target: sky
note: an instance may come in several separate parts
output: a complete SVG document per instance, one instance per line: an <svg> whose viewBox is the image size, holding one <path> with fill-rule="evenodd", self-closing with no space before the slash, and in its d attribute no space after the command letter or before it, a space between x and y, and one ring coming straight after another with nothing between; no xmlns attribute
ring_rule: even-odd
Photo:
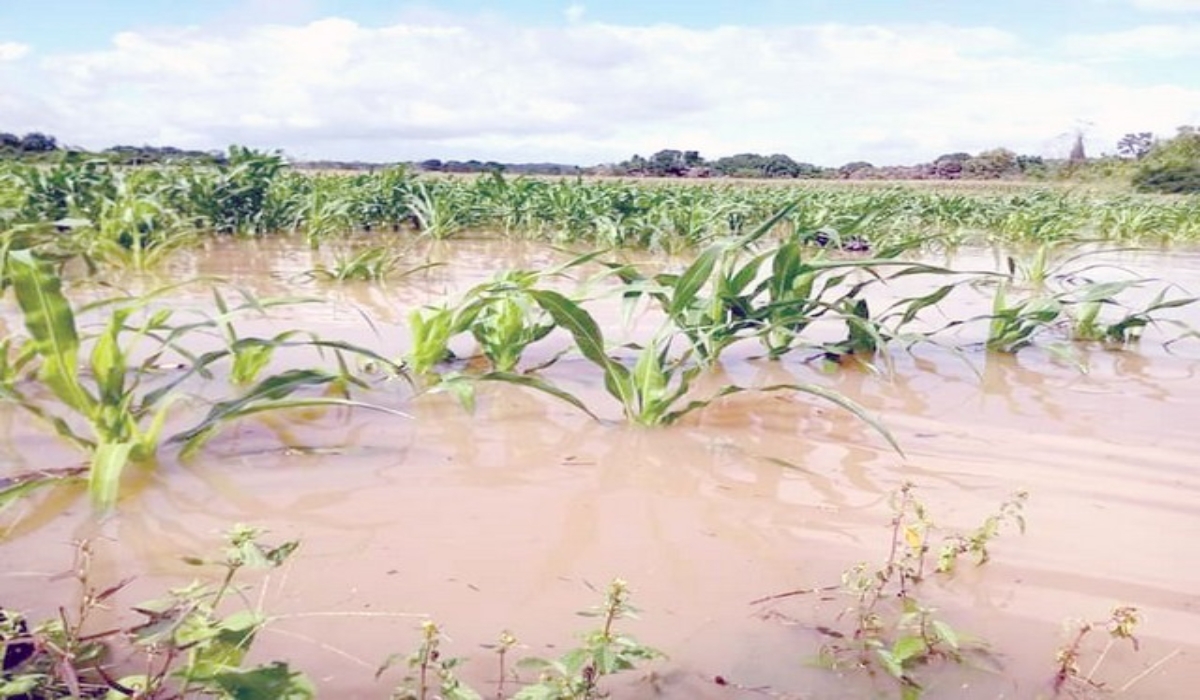
<svg viewBox="0 0 1200 700"><path fill-rule="evenodd" d="M663 149L697 150L708 159L739 153L785 153L800 161L831 167L858 160L885 166L933 161L940 154L1005 147L1023 154L1063 157L1081 132L1091 156L1113 151L1122 134L1147 131L1166 138L1181 124L1200 125L1200 0L688 0L661 3L648 0L428 0L0 0L0 132L48 132L67 145L96 149L121 144L224 150L230 143L283 152L294 158L385 162L429 158L591 164L616 162Z"/></svg>

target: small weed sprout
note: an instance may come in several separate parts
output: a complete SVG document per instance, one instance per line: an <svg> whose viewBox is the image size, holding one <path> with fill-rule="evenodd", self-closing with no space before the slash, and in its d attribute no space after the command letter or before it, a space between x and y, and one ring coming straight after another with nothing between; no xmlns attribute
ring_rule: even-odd
<svg viewBox="0 0 1200 700"><path fill-rule="evenodd" d="M1075 621L1068 623L1069 640L1056 651L1055 659L1056 669L1053 681L1053 690L1056 697L1065 693L1073 697L1086 696L1093 693L1110 691L1108 684L1097 679L1098 672L1111 651L1118 643L1127 640L1135 651L1140 651L1140 643L1134 632L1141 622L1141 613L1135 606L1119 605L1113 608L1107 619L1098 621ZM1085 655L1085 643L1096 630L1103 630L1108 634L1105 644L1086 673L1082 672L1080 665ZM1127 690L1178 654L1178 649L1161 659L1114 690L1119 693Z"/></svg>
<svg viewBox="0 0 1200 700"><path fill-rule="evenodd" d="M462 683L457 677L454 670L464 660L460 658L446 658L441 654L440 646L444 637L438 625L429 619L421 625L421 642L416 650L403 659L409 671L392 693L391 700L481 700L480 694ZM393 653L376 672L376 679L403 657Z"/></svg>
<svg viewBox="0 0 1200 700"><path fill-rule="evenodd" d="M616 579L608 586L602 606L578 613L583 616L601 618L600 627L581 635L582 643L556 659L526 658L519 661L516 667L538 671L539 679L509 696L504 693L509 677L520 680L516 673L510 676L508 657L518 640L508 631L501 633L497 644L489 646L497 652L500 675L495 696L497 700L593 700L609 696L599 685L603 677L636 668L640 663L663 657L662 653L616 630L618 620L634 618L637 612L629 603L629 588L623 580ZM480 694L460 681L454 672L464 659L441 657L440 645L444 638L438 626L432 620L422 624L422 637L418 649L406 656L395 654L388 658L376 673L376 678L403 658L409 670L392 694L392 700L481 700Z"/></svg>
<svg viewBox="0 0 1200 700"><path fill-rule="evenodd" d="M5 649L3 672L0 676L0 697L75 698L182 698L202 696L226 698L285 698L299 700L315 697L315 689L307 678L278 661L253 667L245 666L246 657L258 631L268 622L261 611L249 607L226 614L219 609L231 593L244 593L233 581L244 568L274 568L282 565L299 544L293 541L272 548L259 543L260 530L240 525L230 530L225 558L219 560L185 559L190 565L218 565L226 571L216 587L197 581L169 591L167 596L132 607L146 620L130 628L89 631L91 617L132 580L126 579L100 590L90 580L91 545L85 542L77 546L74 575L83 593L73 614L60 607L57 617L35 626L31 633L17 613L0 610L0 641ZM108 660L110 647L135 649L130 666L137 667L140 654L142 671L115 678Z"/></svg>
<svg viewBox="0 0 1200 700"><path fill-rule="evenodd" d="M601 626L583 635L581 645L565 653L557 659L528 658L521 660L519 666L540 671L539 681L535 684L527 686L513 696L513 700L592 700L607 696L599 686L601 678L623 671L634 669L639 663L663 657L662 653L655 649L641 644L631 637L617 632L616 621L636 617L636 610L628 603L629 589L625 581L616 578L609 586L602 606L579 614L603 619Z"/></svg>
<svg viewBox="0 0 1200 700"><path fill-rule="evenodd" d="M854 601L838 617L851 620L853 629L843 630L820 624L816 629L830 640L821 646L816 661L826 668L859 668L872 675L881 670L899 684L902 699L920 698L923 689L916 673L919 667L939 661L967 663L969 656L985 652L985 644L962 635L916 595L920 584L925 580L930 566L931 536L937 530L924 505L914 495L914 486L906 482L892 497L891 537L886 561L876 568L862 562L844 572L840 585L786 592L754 601L755 605L801 594L836 592ZM1023 507L1028 495L1021 491L1008 500L978 528L969 534L952 533L944 536L932 573L951 575L960 556L970 553L978 566L989 561L988 546L1005 523L1012 523L1024 532Z"/></svg>

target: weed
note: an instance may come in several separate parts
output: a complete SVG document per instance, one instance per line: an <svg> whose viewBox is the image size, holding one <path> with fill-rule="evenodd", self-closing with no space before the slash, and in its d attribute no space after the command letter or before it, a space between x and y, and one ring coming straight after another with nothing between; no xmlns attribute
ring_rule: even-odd
<svg viewBox="0 0 1200 700"><path fill-rule="evenodd" d="M605 696L599 684L604 677L635 668L642 662L654 660L664 655L659 651L641 644L631 637L617 632L616 621L636 616L636 610L628 603L629 591L627 584L619 578L610 583L602 606L583 614L601 618L601 626L583 635L581 645L565 653L557 659L528 658L520 661L518 666L539 671L540 677L537 683L527 686L513 696L513 700L592 700Z"/></svg>
<svg viewBox="0 0 1200 700"><path fill-rule="evenodd" d="M948 622L937 615L937 610L918 598L918 588L930 573L951 575L960 556L971 553L979 566L989 559L988 546L1007 522L1024 531L1022 509L1027 496L1022 491L1008 500L976 530L968 534L952 533L944 536L933 569L929 572L930 539L935 527L924 505L915 498L912 484L905 484L892 496L891 538L887 557L881 566L872 567L862 562L844 572L840 585L793 591L757 600L755 604L775 601L785 597L830 591L851 598L852 604L839 616L851 620L850 630L820 624L816 629L831 640L819 649L818 664L832 669L859 668L874 676L879 670L898 684L902 699L918 699L922 692L918 669L942 661L965 664L971 657L985 653L985 646L954 629Z"/></svg>
<svg viewBox="0 0 1200 700"><path fill-rule="evenodd" d="M1056 651L1055 662L1056 668L1052 684L1054 696L1086 697L1094 693L1111 692L1123 693L1178 654L1178 650L1174 651L1114 689L1097 677L1102 666L1115 645L1124 641L1129 642L1135 651L1140 650L1140 643L1134 633L1141 621L1141 614L1137 607L1122 605L1113 608L1107 619L1098 621L1077 621L1070 623L1068 641ZM1108 634L1104 645L1085 674L1080 667L1085 655L1085 643L1097 630L1102 630Z"/></svg>
<svg viewBox="0 0 1200 700"><path fill-rule="evenodd" d="M421 628L421 641L416 651L404 658L409 672L396 687L391 696L393 700L430 700L434 698L442 700L480 700L481 696L459 680L454 670L464 660L459 658L446 658L441 654L440 645L443 638L440 628L432 621L425 621ZM400 659L400 655L393 655L386 660L376 672L377 679Z"/></svg>
<svg viewBox="0 0 1200 700"><path fill-rule="evenodd" d="M521 659L516 668L535 670L539 674L538 681L526 685L509 697L504 692L508 679L507 656L518 641L510 632L503 632L495 646L499 661L499 678L495 697L499 700L593 700L607 696L601 684L603 678L636 668L643 663L665 657L662 653L617 630L618 621L636 617L636 610L629 602L630 589L622 579L615 579L609 584L602 605L578 614L601 619L600 627L582 634L580 645L553 659L533 657ZM407 656L397 654L389 657L375 674L377 678L403 658L408 671L392 693L393 700L479 700L482 696L459 679L454 671L465 659L444 657L439 647L444 638L439 627L433 621L425 621L421 628L421 639L416 650Z"/></svg>
<svg viewBox="0 0 1200 700"><path fill-rule="evenodd" d="M235 580L244 568L279 568L297 547L296 541L270 547L259 543L260 530L238 525L228 533L226 555L219 560L185 559L195 566L217 566L225 571L216 586L197 582L170 591L167 596L132 607L146 620L127 628L91 632L90 618L131 581L127 579L100 590L89 581L91 546L86 542L79 545L74 573L82 592L77 609L71 614L60 608L58 617L29 628L16 613L3 610L0 637L7 648L20 650L13 658L7 653L0 689L3 697L74 698L184 698L201 696L252 700L299 699L315 697L315 690L308 679L279 661L252 667L245 666L246 656L258 632L267 621L262 612L248 607L228 614L222 612L223 603L237 591ZM127 644L141 656L121 668L143 667L141 671L116 678L109 648Z"/></svg>

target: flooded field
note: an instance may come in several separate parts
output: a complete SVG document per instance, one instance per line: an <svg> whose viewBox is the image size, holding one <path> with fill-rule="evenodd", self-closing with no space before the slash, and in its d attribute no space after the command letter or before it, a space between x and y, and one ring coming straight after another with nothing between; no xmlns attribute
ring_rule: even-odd
<svg viewBox="0 0 1200 700"><path fill-rule="evenodd" d="M266 416L229 427L186 463L167 452L155 471L133 469L117 512L97 519L81 489L64 487L13 505L0 516L0 602L40 620L75 595L68 571L76 540L92 540L96 581L137 577L113 607L116 612L196 575L179 557L213 552L233 522L266 527L272 540L300 539L293 561L266 580L262 605L277 618L261 634L255 659L285 659L314 678L323 697L386 697L400 671L373 677L388 654L415 649L420 619L434 618L449 638L444 653L471 658L462 675L482 692L494 689L498 673L492 644L503 629L519 638L516 655L555 656L595 621L573 614L598 603L611 578L628 580L641 615L627 629L669 657L610 686L616 698L896 697L896 683L852 671L828 672L810 664L850 600L809 593L751 606L762 596L834 585L855 562L883 562L891 542L891 496L909 481L934 522L948 530L971 531L1016 491L1028 491L1025 535L1006 527L991 545L992 562L926 581L919 597L963 635L985 640L993 654L984 668L921 669L927 698L1050 698L1056 657L1073 620L1104 621L1116 604L1139 608L1139 650L1119 643L1103 655L1103 631L1085 644L1081 673L1129 698L1187 698L1200 680L1200 440L1200 339L1163 344L1178 328L1150 328L1140 346L1118 350L1081 344L1071 359L1039 346L1011 355L985 352L968 327L947 335L955 341L893 352L891 367L830 369L801 350L770 362L753 343L735 346L696 389L812 382L859 402L891 430L904 454L852 414L812 397L785 392L733 394L664 428L625 426L593 367L571 354L542 372L598 409L601 422L543 394L504 384L482 386L472 414L447 393L418 396L401 380L380 378L366 399L407 412L411 418L338 408ZM304 246L288 241L247 242L216 238L203 251L178 255L168 279L217 275L261 295L319 296L327 303L280 307L265 321L247 317L244 333L299 328L399 357L408 342L403 319L414 306L440 301L508 269L542 269L564 257L546 246L489 240L445 241L427 253L446 265L384 284L331 285L303 276L317 261ZM0 404L0 476L79 464L80 456L11 406ZM1200 292L1200 254L1141 252L1091 262L1108 262ZM593 306L612 344L639 337L638 325L625 332L618 301L600 298ZM947 301L947 319L988 313L989 295ZM947 262L957 269L999 269L992 253L965 253ZM212 299L204 284L181 288L171 304L206 305ZM1200 308L1184 307L1174 317L1200 328ZM7 308L7 330L20 329L19 315ZM523 364L550 359L553 347Z"/></svg>

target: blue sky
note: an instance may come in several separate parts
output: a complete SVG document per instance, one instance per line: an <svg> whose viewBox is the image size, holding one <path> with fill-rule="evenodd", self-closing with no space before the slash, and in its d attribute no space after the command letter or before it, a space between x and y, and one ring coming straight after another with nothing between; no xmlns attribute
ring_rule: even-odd
<svg viewBox="0 0 1200 700"><path fill-rule="evenodd" d="M1082 129L1094 152L1110 150L1123 132L1149 130L1166 136L1178 125L1200 121L1200 0L1012 0L1002 3L967 0L693 0L689 2L452 0L422 3L373 0L119 0L3 0L0 11L0 132L49 131L65 142L92 147L141 142L217 149L234 142L284 150L297 157L385 160L432 157L601 163L663 148L696 148L709 158L744 151L781 152L828 166L859 159L883 164L931 160L943 152L1001 147L1053 157Z"/></svg>

